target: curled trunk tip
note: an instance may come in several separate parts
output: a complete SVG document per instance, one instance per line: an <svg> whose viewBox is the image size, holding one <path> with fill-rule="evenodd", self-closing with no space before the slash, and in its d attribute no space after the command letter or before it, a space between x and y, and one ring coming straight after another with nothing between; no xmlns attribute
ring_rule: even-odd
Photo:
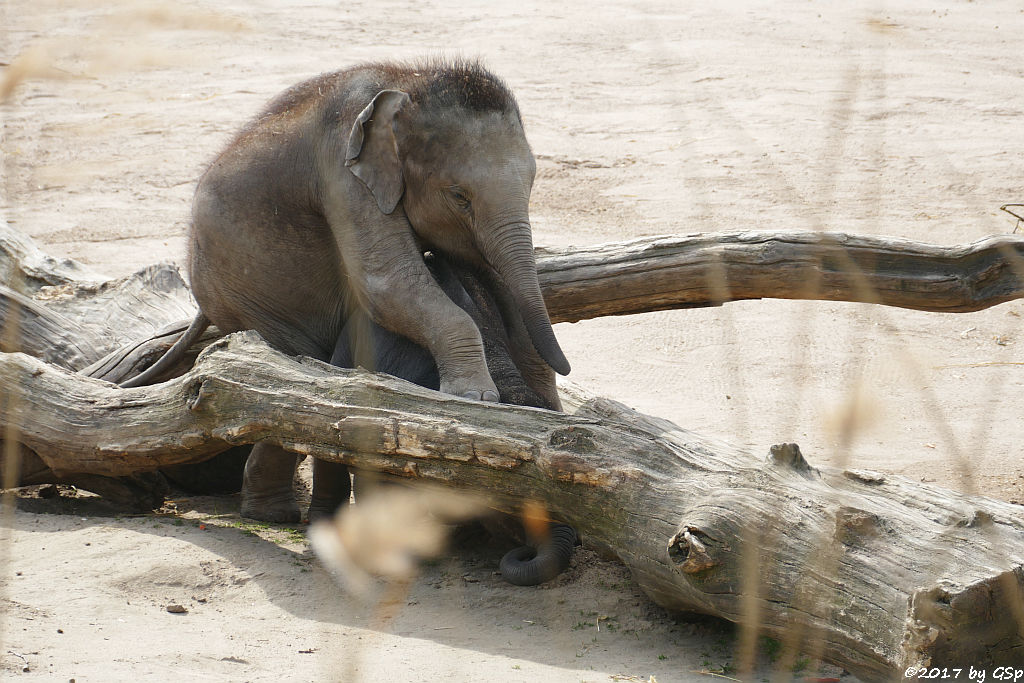
<svg viewBox="0 0 1024 683"><path fill-rule="evenodd" d="M503 556L499 567L503 578L511 584L523 586L534 586L554 579L568 568L574 547L577 542L577 535L574 529L568 525L556 524L551 527L549 539L537 548L523 546L510 551Z"/></svg>

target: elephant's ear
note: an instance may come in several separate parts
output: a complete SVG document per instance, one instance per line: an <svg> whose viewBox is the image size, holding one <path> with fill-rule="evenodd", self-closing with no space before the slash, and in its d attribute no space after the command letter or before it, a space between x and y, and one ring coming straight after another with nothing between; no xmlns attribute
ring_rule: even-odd
<svg viewBox="0 0 1024 683"><path fill-rule="evenodd" d="M381 211L388 215L393 212L403 193L404 185L394 129L395 114L411 99L406 93L396 90L383 90L363 109L352 126L349 138L345 164L371 191Z"/></svg>

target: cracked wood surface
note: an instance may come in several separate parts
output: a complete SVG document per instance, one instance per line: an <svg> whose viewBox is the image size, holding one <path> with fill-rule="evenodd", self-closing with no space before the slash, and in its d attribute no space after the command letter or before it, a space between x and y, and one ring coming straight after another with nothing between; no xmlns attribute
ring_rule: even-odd
<svg viewBox="0 0 1024 683"><path fill-rule="evenodd" d="M771 233L753 231L658 237L561 250L538 249L538 273L552 322L569 322L609 315L621 315L678 308L711 306L730 301L770 298L863 302L935 312L971 312L1024 296L1024 236L995 236L964 245L941 246L902 239L813 232Z"/></svg>
<svg viewBox="0 0 1024 683"><path fill-rule="evenodd" d="M824 657L869 680L889 679L909 665L1005 664L1019 659L1024 646L1021 609L1024 568L1024 508L877 473L810 467L794 445L776 446L766 459L707 439L608 400L590 397L570 386L562 387L568 414L468 401L432 392L389 377L285 356L269 348L253 333L237 333L214 342L184 376L159 385L124 390L102 381L73 374L23 354L0 354L0 386L21 386L21 401L5 404L0 419L16 427L22 441L56 471L122 475L204 458L232 445L266 439L303 453L356 466L488 494L494 507L512 513L523 500L543 500L553 517L576 526L587 544L622 560L654 601L670 609L699 611L742 622L751 589L763 633L780 638L798 628L823 639Z"/></svg>
<svg viewBox="0 0 1024 683"><path fill-rule="evenodd" d="M489 493L494 507L513 513L523 500L541 500L557 518L578 528L587 544L624 561L650 598L671 609L705 612L738 622L749 618L752 604L765 635L822 638L824 657L869 680L898 678L904 666L1024 663L1024 508L873 472L812 468L792 444L774 448L766 460L564 385L562 398L570 414L462 401L383 376L282 356L248 333L219 339L184 376L157 386L126 390L69 370L89 369L102 377L136 371L174 340L167 330L156 342L124 344L191 315L194 303L173 268L155 267L110 284L70 263L49 259L24 239L8 241L0 224L0 271L9 287L0 292L0 304L17 308L22 349L32 354L0 353L0 418L47 465L60 473L119 476L206 458L232 445L270 439L299 452L389 473ZM1024 240L1006 235L955 248L844 235L741 233L639 240L548 254L540 249L539 269L553 320L563 321L765 297L859 300L926 310L970 311L1022 296L1020 259ZM726 273L728 288L718 285L708 272Z"/></svg>
<svg viewBox="0 0 1024 683"><path fill-rule="evenodd" d="M743 232L643 238L631 241L557 250L537 249L538 275L552 322L569 322L611 315L623 315L678 308L716 306L728 301L775 298L865 302L936 312L971 312L1024 296L1024 236L994 236L965 245L941 246L900 239L811 232L778 233ZM77 262L50 258L5 223L0 223L0 319L8 320L16 309L20 319L18 339L2 347L7 350L20 349L76 371L105 359L107 369L94 374L117 382L137 371L137 367L169 347L175 337L159 340L142 349L123 350L124 345L162 336L196 312L186 284L172 265L152 265L127 278L108 282ZM103 358L121 351L121 357Z"/></svg>

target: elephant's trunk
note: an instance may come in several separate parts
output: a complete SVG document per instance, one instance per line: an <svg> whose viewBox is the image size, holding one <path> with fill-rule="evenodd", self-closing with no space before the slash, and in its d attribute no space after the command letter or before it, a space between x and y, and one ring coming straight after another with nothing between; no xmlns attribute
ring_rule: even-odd
<svg viewBox="0 0 1024 683"><path fill-rule="evenodd" d="M560 375L567 375L570 371L570 365L559 345L553 331L538 280L530 225L528 221L518 221L503 226L493 233L494 237L484 247L484 256L509 288L535 348L543 360Z"/></svg>
<svg viewBox="0 0 1024 683"><path fill-rule="evenodd" d="M528 546L519 547L505 554L502 559L499 567L503 578L514 585L529 586L538 585L555 578L568 568L572 553L577 541L577 534L571 526L555 524L551 527L549 539L536 549Z"/></svg>

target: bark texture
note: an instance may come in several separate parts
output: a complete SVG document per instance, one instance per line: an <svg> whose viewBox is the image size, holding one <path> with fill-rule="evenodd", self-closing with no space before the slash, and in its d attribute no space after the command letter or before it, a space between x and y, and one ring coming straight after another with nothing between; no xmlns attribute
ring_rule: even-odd
<svg viewBox="0 0 1024 683"><path fill-rule="evenodd" d="M763 633L782 639L796 629L824 643L824 657L869 680L894 679L907 666L1003 665L1021 660L1024 647L1024 507L960 494L887 474L810 467L793 444L775 447L765 458L701 438L674 425L568 387L562 392L569 414L467 401L432 392L390 377L287 357L269 348L252 333L238 333L214 342L186 375L160 385L124 390L102 381L74 374L23 354L0 355L0 386L21 386L21 400L4 406L0 421L15 426L23 443L60 475L79 472L119 477L204 458L232 446L267 439L292 450L366 469L487 493L494 507L513 514L522 500L542 500L554 517L576 527L586 544L622 560L651 599L669 609L699 611L739 622L748 617L751 598Z"/></svg>
<svg viewBox="0 0 1024 683"><path fill-rule="evenodd" d="M805 299L861 302L938 312L971 312L1024 296L1024 236L1006 235L986 238L966 245L941 246L900 239L811 232L784 233L742 232L651 238L564 250L538 250L538 273L552 322L569 322L609 315L620 315L679 308L715 306L730 301L765 298Z"/></svg>
<svg viewBox="0 0 1024 683"><path fill-rule="evenodd" d="M384 376L283 356L250 333L208 338L194 366L176 379L154 386L123 390L104 380L138 371L175 339L174 324L195 311L187 289L173 270L155 266L125 280L105 284L74 264L51 260L9 230L0 234L0 273L7 281L0 298L5 344L0 360L0 422L20 445L21 460L33 477L84 477L98 487L145 487L145 474L161 467L202 460L233 446L269 439L289 449L376 471L487 493L494 507L513 514L524 500L543 501L553 517L576 527L585 543L623 561L652 600L671 609L697 611L759 624L764 635L823 643L823 656L867 680L899 679L907 666L1024 665L1024 508L874 472L811 467L792 443L757 456L564 385L565 413L465 401ZM770 296L866 301L931 310L973 310L1022 296L1024 239L1003 237L946 248L873 237L744 234L649 239L541 256L540 277L554 321L562 321Z"/></svg>
<svg viewBox="0 0 1024 683"><path fill-rule="evenodd" d="M866 302L936 312L969 312L1024 297L1024 236L1004 235L949 247L889 238L855 236L838 233L785 233L746 232L652 238L564 250L537 249L538 273L552 322L569 322L609 315L623 315L677 308L716 306L729 301L765 298L779 298ZM164 264L147 267L129 278L110 282L73 261L49 258L15 231L0 222L0 320L10 320L12 309L20 312L15 334L0 335L0 350L21 350L65 367L86 372L116 382L135 375L169 346L195 313L195 303L175 267Z"/></svg>

